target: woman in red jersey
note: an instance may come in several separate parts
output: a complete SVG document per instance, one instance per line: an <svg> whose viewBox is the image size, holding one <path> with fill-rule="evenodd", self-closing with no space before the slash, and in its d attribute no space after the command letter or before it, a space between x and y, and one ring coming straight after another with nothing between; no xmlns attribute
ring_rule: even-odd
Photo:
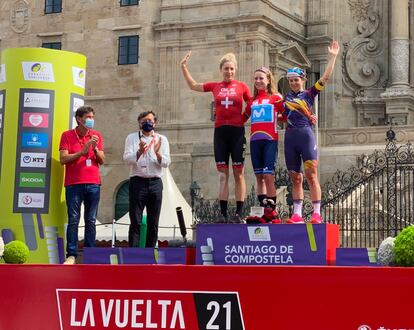
<svg viewBox="0 0 414 330"><path fill-rule="evenodd" d="M277 127L278 119L283 111L283 98L277 91L273 75L269 69L265 67L259 67L254 74L254 92L252 104L246 108L246 114L250 115L251 121L250 148L252 164L256 178L256 191L260 206L265 206L274 210L276 205L276 192L274 171L278 153L278 136Z"/></svg>
<svg viewBox="0 0 414 330"><path fill-rule="evenodd" d="M234 54L229 53L223 56L220 61L219 67L223 80L219 82L213 82L199 83L194 80L187 67L187 63L191 55L191 51L189 51L180 62L181 69L184 77L190 89L199 92L211 92L214 98L215 110L214 148L215 160L219 176L220 186L219 190L220 210L226 222L228 218L227 209L229 193L229 158L231 155L232 161L233 173L235 181L236 212L233 221L239 223L246 192L246 186L244 178L244 162L246 143L244 125L246 117L243 111L243 101L247 103L251 98L250 92L247 85L234 79L237 67L237 62Z"/></svg>

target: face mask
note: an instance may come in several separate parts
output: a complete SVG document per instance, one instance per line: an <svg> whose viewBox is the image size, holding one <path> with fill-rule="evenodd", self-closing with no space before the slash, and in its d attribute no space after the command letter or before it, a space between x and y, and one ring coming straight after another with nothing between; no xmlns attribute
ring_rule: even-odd
<svg viewBox="0 0 414 330"><path fill-rule="evenodd" d="M94 127L94 119L88 118L86 119L84 124L86 128L91 129Z"/></svg>
<svg viewBox="0 0 414 330"><path fill-rule="evenodd" d="M148 132L152 131L154 128L154 123L152 122L143 122L141 126L143 131Z"/></svg>

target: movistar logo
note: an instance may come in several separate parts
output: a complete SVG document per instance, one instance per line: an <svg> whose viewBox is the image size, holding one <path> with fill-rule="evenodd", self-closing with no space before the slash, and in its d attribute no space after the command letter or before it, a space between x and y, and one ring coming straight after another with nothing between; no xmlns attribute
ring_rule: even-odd
<svg viewBox="0 0 414 330"><path fill-rule="evenodd" d="M260 111L256 110L253 111L253 117L258 118L259 118L265 115L265 111L263 107L262 108L261 106Z"/></svg>

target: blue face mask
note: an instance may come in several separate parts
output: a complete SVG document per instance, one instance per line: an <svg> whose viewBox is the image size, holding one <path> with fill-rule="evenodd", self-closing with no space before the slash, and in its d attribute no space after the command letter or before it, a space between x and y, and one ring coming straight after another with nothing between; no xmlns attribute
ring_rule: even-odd
<svg viewBox="0 0 414 330"><path fill-rule="evenodd" d="M84 124L86 128L91 129L93 129L94 125L94 119L88 118L86 119Z"/></svg>
<svg viewBox="0 0 414 330"><path fill-rule="evenodd" d="M141 124L142 130L146 132L151 132L154 128L154 123L152 122L145 122Z"/></svg>

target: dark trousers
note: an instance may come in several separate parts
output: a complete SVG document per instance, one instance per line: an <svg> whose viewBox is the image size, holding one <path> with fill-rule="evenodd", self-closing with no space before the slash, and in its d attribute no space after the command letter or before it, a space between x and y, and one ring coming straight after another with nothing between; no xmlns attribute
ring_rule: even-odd
<svg viewBox="0 0 414 330"><path fill-rule="evenodd" d="M130 178L129 185L129 215L130 219L129 236L129 247L138 247L140 239L140 226L142 222L143 209L146 208L147 216L147 228L146 247L155 247L158 237L158 226L161 209L163 184L161 178L143 178L135 176Z"/></svg>
<svg viewBox="0 0 414 330"><path fill-rule="evenodd" d="M84 247L95 247L96 231L96 226L95 226L100 196L100 185L96 184L74 184L66 187L66 200L68 216L68 224L66 233L67 245L67 257L72 256L77 257L78 253L78 228L80 220L81 207L82 201L84 204L84 220L85 224L84 233Z"/></svg>

